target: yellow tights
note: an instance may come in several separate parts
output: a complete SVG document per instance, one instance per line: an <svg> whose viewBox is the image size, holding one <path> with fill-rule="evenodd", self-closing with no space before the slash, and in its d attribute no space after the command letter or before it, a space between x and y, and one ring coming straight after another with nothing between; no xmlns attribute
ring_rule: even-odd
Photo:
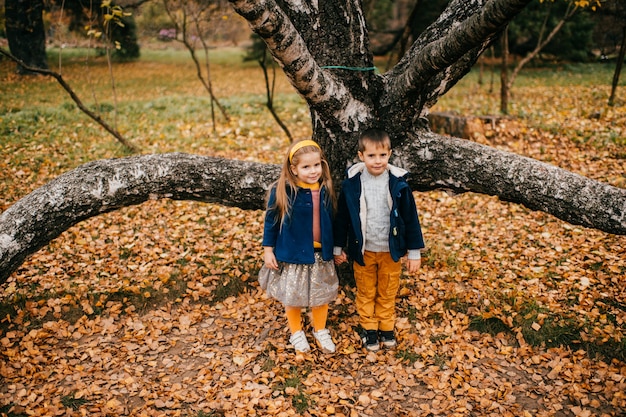
<svg viewBox="0 0 626 417"><path fill-rule="evenodd" d="M285 309L289 328L292 335L298 331L302 330L301 307L290 307L288 305ZM328 314L328 304L311 308L312 320L313 327L316 332L325 328Z"/></svg>

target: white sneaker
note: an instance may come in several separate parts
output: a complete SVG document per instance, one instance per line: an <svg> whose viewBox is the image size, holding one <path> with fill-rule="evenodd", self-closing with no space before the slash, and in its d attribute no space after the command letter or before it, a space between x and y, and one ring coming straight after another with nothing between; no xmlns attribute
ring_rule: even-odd
<svg viewBox="0 0 626 417"><path fill-rule="evenodd" d="M331 337L328 329L325 328L317 332L312 332L319 345L324 353L335 353L336 347Z"/></svg>
<svg viewBox="0 0 626 417"><path fill-rule="evenodd" d="M306 352L310 351L310 346L306 338L304 331L300 330L295 333L291 336L289 340L292 345L297 352Z"/></svg>

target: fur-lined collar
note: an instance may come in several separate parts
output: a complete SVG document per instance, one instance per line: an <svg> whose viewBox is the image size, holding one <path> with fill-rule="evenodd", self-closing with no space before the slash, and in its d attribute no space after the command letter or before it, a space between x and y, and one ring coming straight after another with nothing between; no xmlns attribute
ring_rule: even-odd
<svg viewBox="0 0 626 417"><path fill-rule="evenodd" d="M358 174L363 172L366 168L364 162L360 162L355 164L348 169L347 174L348 178L352 178ZM404 176L409 172L402 168L395 166L389 163L387 168L390 173L391 174L399 178Z"/></svg>

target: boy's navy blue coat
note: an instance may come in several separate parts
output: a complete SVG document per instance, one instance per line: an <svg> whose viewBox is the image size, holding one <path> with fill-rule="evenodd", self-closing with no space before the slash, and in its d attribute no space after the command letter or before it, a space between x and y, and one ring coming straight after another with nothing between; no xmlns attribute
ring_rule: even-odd
<svg viewBox="0 0 626 417"><path fill-rule="evenodd" d="M411 190L406 180L407 171L389 164L389 188L392 204L392 208L390 212L390 226L389 245L391 258L396 262L411 249L421 249L425 247L414 198ZM365 213L361 213L361 174L365 167L361 162L348 169L348 178L343 181L341 192L338 201L338 209L334 224L335 246L345 248L349 257L364 267L363 253L364 249L364 235L361 218L365 218Z"/></svg>
<svg viewBox="0 0 626 417"><path fill-rule="evenodd" d="M276 212L271 208L275 206L276 196L276 187L274 186L270 193L265 219L262 246L273 247L277 261L294 264L315 264L313 240L313 204L311 190L298 187L296 194L290 198L292 203L289 215L285 218L281 230L281 224L276 218ZM320 190L320 221L322 245L322 258L326 261L333 260L332 204L326 196L326 191L323 186Z"/></svg>

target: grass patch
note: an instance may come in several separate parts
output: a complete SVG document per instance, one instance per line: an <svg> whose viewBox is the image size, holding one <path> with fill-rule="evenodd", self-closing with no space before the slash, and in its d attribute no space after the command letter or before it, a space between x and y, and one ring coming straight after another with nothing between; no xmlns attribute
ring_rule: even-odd
<svg viewBox="0 0 626 417"><path fill-rule="evenodd" d="M82 398L76 398L74 393L71 394L67 396L63 396L61 399L61 402L65 407L74 411L75 411L79 410L82 406L88 404L89 400Z"/></svg>
<svg viewBox="0 0 626 417"><path fill-rule="evenodd" d="M418 321L418 311L416 307L407 303L406 312L406 316L409 321L409 323L414 324Z"/></svg>
<svg viewBox="0 0 626 417"><path fill-rule="evenodd" d="M198 411L197 413L193 414L193 416L198 417L224 417L225 413L221 411L217 411L213 410L208 412L202 411Z"/></svg>
<svg viewBox="0 0 626 417"><path fill-rule="evenodd" d="M292 404L298 413L302 414L315 405L315 401L304 391L302 389L302 382L311 371L309 367L299 368L296 366L291 366L287 372L287 374L282 378L282 382L277 385L276 389L284 392L287 397L291 396L292 400Z"/></svg>
<svg viewBox="0 0 626 417"><path fill-rule="evenodd" d="M434 355L432 359L435 366L437 366L440 370L444 370L446 368L447 364L447 363L450 359L450 357L443 355L437 354L435 355Z"/></svg>
<svg viewBox="0 0 626 417"><path fill-rule="evenodd" d="M511 330L501 319L494 317L485 318L481 316L476 316L471 319L468 329L472 331L476 331L482 333L486 333L495 336L500 333L511 333Z"/></svg>
<svg viewBox="0 0 626 417"><path fill-rule="evenodd" d="M315 401L307 394L301 391L292 398L292 404L298 413L302 414L306 411L311 407L315 405Z"/></svg>
<svg viewBox="0 0 626 417"><path fill-rule="evenodd" d="M271 371L275 368L276 364L275 357L277 349L271 342L268 342L265 348L258 357L258 361L260 362L261 370L265 372Z"/></svg>
<svg viewBox="0 0 626 417"><path fill-rule="evenodd" d="M449 336L445 334L437 334L430 336L429 340L433 343L435 343L446 340Z"/></svg>
<svg viewBox="0 0 626 417"><path fill-rule="evenodd" d="M85 316L90 318L102 314L108 310L104 307L117 303L123 304L124 309L120 309L120 314L124 314L128 311L135 311L140 313L157 308L167 302L179 299L186 291L187 286L185 280L168 280L167 286L156 289L152 287L125 289L109 293L103 292L93 292L80 296L75 293L66 291L60 292L44 292L35 296L18 293L9 298L4 299L0 304L0 331L5 332L10 329L16 319L30 329L40 327L44 322L61 319L71 324L75 323L81 318ZM45 315L33 314L32 312L47 304L48 300L63 299L60 311L49 310ZM92 311L85 311L84 307L77 302L82 298L88 298ZM10 316L11 320L3 319Z"/></svg>
<svg viewBox="0 0 626 417"><path fill-rule="evenodd" d="M548 309L543 307L532 301L523 304L518 315L514 321L515 325L520 327L526 342L534 346L544 346L548 347L565 346L570 346L575 342L580 342L580 330L575 320L569 318L565 318L551 313Z"/></svg>
<svg viewBox="0 0 626 417"><path fill-rule="evenodd" d="M582 347L593 357L598 357L603 359L609 363L613 360L618 360L626 364L626 338L622 338L621 341L610 340L603 343L595 343L583 342Z"/></svg>
<svg viewBox="0 0 626 417"><path fill-rule="evenodd" d="M408 349L400 349L395 352L395 357L411 365L412 365L419 360L422 359L422 356L412 350Z"/></svg>
<svg viewBox="0 0 626 417"><path fill-rule="evenodd" d="M459 267L460 261L457 252L452 250L437 242L435 242L425 250L423 254L425 266L432 268L443 268L454 271Z"/></svg>
<svg viewBox="0 0 626 417"><path fill-rule="evenodd" d="M302 381L307 376L310 371L311 370L307 368L303 368L302 370L295 366L291 366L288 375L285 377L283 387L284 388L292 387L293 388L300 388Z"/></svg>
<svg viewBox="0 0 626 417"><path fill-rule="evenodd" d="M467 314L468 310L471 305L467 302L458 297L452 297L444 300L444 306L447 310L451 310L460 313Z"/></svg>
<svg viewBox="0 0 626 417"><path fill-rule="evenodd" d="M187 285L185 281L181 279L170 279L167 283L166 287L157 289L150 287L125 289L111 293L107 293L103 294L107 302L99 304L107 304L113 302L119 302L126 306L133 306L135 311L141 313L153 309L170 301L174 301L179 299L186 293Z"/></svg>
<svg viewBox="0 0 626 417"><path fill-rule="evenodd" d="M249 285L237 278L227 275L222 275L218 281L216 287L212 293L211 304L216 304L222 302L230 297L235 297L244 292L244 291Z"/></svg>
<svg viewBox="0 0 626 417"><path fill-rule="evenodd" d="M555 347L565 347L574 351L583 349L592 357L601 359L608 363L615 359L626 363L626 337L618 341L612 339L602 340L593 336L594 323L581 323L574 317L568 317L559 313L552 312L533 301L524 301L516 300L518 311L513 320L513 328L511 328L500 318L492 316L487 318L481 315L472 317L468 329L472 331L476 331L494 336L501 334L511 335L520 332L527 343L533 346L550 348ZM614 315L605 313L606 320L616 326Z"/></svg>
<svg viewBox="0 0 626 417"><path fill-rule="evenodd" d="M28 417L28 414L22 412L18 412L12 411L15 407L15 405L13 404L9 404L5 405L0 405L0 415L4 417Z"/></svg>

